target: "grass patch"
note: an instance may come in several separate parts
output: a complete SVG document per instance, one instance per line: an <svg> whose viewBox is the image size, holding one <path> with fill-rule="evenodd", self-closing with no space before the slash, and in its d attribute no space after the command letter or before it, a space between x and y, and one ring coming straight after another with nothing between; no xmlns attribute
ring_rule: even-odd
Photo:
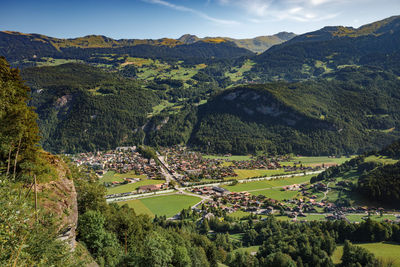
<svg viewBox="0 0 400 267"><path fill-rule="evenodd" d="M378 162L386 165L387 164L394 164L398 162L398 160L393 159L386 156L377 156L373 155L366 158L365 157L365 162Z"/></svg>
<svg viewBox="0 0 400 267"><path fill-rule="evenodd" d="M379 215L371 215L370 218L372 220L378 221L380 222L386 220L390 220L395 221L397 218L393 215L385 215L385 213L382 217ZM364 215L346 215L346 218L351 222L360 222L364 221L364 219L362 219L367 217L367 214Z"/></svg>
<svg viewBox="0 0 400 267"><path fill-rule="evenodd" d="M190 207L201 201L201 198L192 196L173 194L175 195L161 196L146 198L140 200L152 213L158 216L162 216L171 217L179 213L182 209Z"/></svg>
<svg viewBox="0 0 400 267"><path fill-rule="evenodd" d="M146 180L141 180L140 182L132 183L127 184L113 187L108 187L107 189L107 193L108 195L115 194L130 192L135 191L138 187L146 185L159 184L165 183L165 180L152 180L148 179Z"/></svg>
<svg viewBox="0 0 400 267"><path fill-rule="evenodd" d="M302 221L300 220L315 221L324 221L325 219L325 215L319 214L311 214L304 217L297 217L297 221L298 220Z"/></svg>
<svg viewBox="0 0 400 267"><path fill-rule="evenodd" d="M225 72L225 76L230 78L232 80L230 81L236 82L242 79L244 73L250 71L255 64L254 62L250 60L246 60L243 65L239 67L235 67L230 70L232 71L229 71Z"/></svg>
<svg viewBox="0 0 400 267"><path fill-rule="evenodd" d="M136 214L142 214L147 215L153 218L154 217L155 217L153 213L140 201L142 200L129 200L131 201L118 202L118 205L122 205L121 206L126 204L130 207L133 208Z"/></svg>
<svg viewBox="0 0 400 267"><path fill-rule="evenodd" d="M145 175L136 175L134 171L131 171L127 173L122 174L114 172L115 171L109 171L103 175L99 180L100 183L117 181L118 182L122 182L125 180L122 178L137 178L144 179L148 177Z"/></svg>
<svg viewBox="0 0 400 267"><path fill-rule="evenodd" d="M257 177L272 176L277 175L281 175L290 174L294 172L286 172L282 169L267 170L265 169L253 169L255 170L247 169L235 169L234 171L239 176L233 177L226 177L225 180L232 179L239 179L239 180Z"/></svg>
<svg viewBox="0 0 400 267"><path fill-rule="evenodd" d="M393 260L394 261L394 265L392 266L400 266L400 245L398 244L386 242L382 242L378 243L371 243L353 244L362 247L366 249L372 253L377 257L380 258L385 261ZM332 256L333 263L337 264L341 262L341 258L343 254L343 245L339 245L334 252Z"/></svg>
<svg viewBox="0 0 400 267"><path fill-rule="evenodd" d="M260 246L251 246L249 247L244 247L236 249L232 251L233 253L238 252L246 252L250 253L254 252L258 252Z"/></svg>
<svg viewBox="0 0 400 267"><path fill-rule="evenodd" d="M231 186L227 185L221 186L232 192L237 192L248 191L250 192L254 190L258 190L269 189L273 187L277 187L289 185L309 182L312 176L314 175L308 175L304 176L299 176L288 178L269 180L256 181L252 181L236 184L238 185Z"/></svg>
<svg viewBox="0 0 400 267"><path fill-rule="evenodd" d="M231 161L247 161L252 159L252 156L250 155L244 156L246 155L237 155L229 156L211 155L204 155L203 158L210 159L219 159Z"/></svg>
<svg viewBox="0 0 400 267"><path fill-rule="evenodd" d="M236 211L232 213L229 214L230 217L239 218L239 219L247 216L251 215L250 213L238 210L239 211Z"/></svg>
<svg viewBox="0 0 400 267"><path fill-rule="evenodd" d="M175 103L171 103L165 100L163 100L160 104L152 107L153 110L152 111L148 116L153 116L158 114L165 109L173 106L174 104Z"/></svg>
<svg viewBox="0 0 400 267"><path fill-rule="evenodd" d="M298 192L296 191L282 191L279 189L266 189L264 190L254 191L250 192L251 194L256 196L261 195L262 195L269 198L281 201L281 200L288 199L292 199L298 195Z"/></svg>
<svg viewBox="0 0 400 267"><path fill-rule="evenodd" d="M238 233L234 234L230 234L229 237L234 240L238 241L242 241L243 239L244 233Z"/></svg>
<svg viewBox="0 0 400 267"><path fill-rule="evenodd" d="M339 165L355 157L356 156L352 156L349 158L347 157L335 158L324 156L320 156L322 157L296 157L292 158L290 161L285 162L281 162L281 165L287 166L291 166L295 164L294 163L298 164L302 164L306 166L317 165L322 165L323 163L327 164L331 163L330 164L334 163Z"/></svg>

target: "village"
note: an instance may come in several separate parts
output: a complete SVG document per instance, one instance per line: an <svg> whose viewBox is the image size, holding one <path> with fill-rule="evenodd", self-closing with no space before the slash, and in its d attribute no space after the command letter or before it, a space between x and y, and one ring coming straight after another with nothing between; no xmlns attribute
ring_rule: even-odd
<svg viewBox="0 0 400 267"><path fill-rule="evenodd" d="M328 188L324 183L318 183L313 185L297 184L282 187L281 191L298 191L299 197L292 199L277 200L261 195L254 195L247 191L237 192L231 192L225 188L214 186L192 188L190 192L206 197L209 201L204 201L201 209L194 208L195 211L209 217L217 217L216 213L227 215L238 212L245 212L249 215L269 215L284 216L294 221L308 221L307 217L315 215L321 215L320 219L333 220L344 220L349 221L346 216L351 215L360 215L366 218L372 215L383 216L383 214L392 213L397 215L392 219L395 221L400 221L400 211L392 210L386 210L382 208L355 206L357 207L350 207L338 206L333 203L323 200L317 201L317 195L311 195L309 190L322 192L327 192Z"/></svg>
<svg viewBox="0 0 400 267"><path fill-rule="evenodd" d="M189 151L186 147L178 146L167 148L162 148L160 153L164 154L167 159L168 168L175 176L180 183L189 182L200 182L205 181L209 182L213 180L222 180L226 178L235 178L238 176L234 169L247 170L258 170L262 169L267 170L276 170L281 169L283 173L289 173L303 171L312 171L322 168L320 167L315 167L303 166L302 164L286 165L281 166L280 162L288 160L288 156L272 157L261 156L257 157L252 157L248 160L231 160L220 158L208 158L199 152ZM232 154L228 154L223 156L228 159Z"/></svg>
<svg viewBox="0 0 400 267"><path fill-rule="evenodd" d="M220 157L208 157L199 152L190 151L185 147L178 146L167 148L161 148L156 158L146 158L134 147L119 147L114 150L74 155L72 159L75 164L86 166L96 172L101 182L107 189L107 199L112 201L129 197L139 198L150 193L176 192L200 196L202 207L201 211L197 204L192 210L203 213L212 214L218 211L228 214L267 215L272 214L285 217L296 221L306 220L311 215L319 215L326 220L347 220L346 215L351 214L365 215L394 212L377 207L355 206L336 201L331 201L326 197L332 188L343 190L350 186L347 181L340 181L334 185L325 184L321 182L310 184L307 173L319 173L327 167L330 163L324 163L311 166L300 162L286 163L290 160L288 156L271 157L261 156L252 156L244 160L238 160L230 155L224 155ZM253 171L280 171L280 175L259 175L255 172L256 176L243 179L237 176L239 171ZM283 178L285 185L273 187L273 191L257 192L267 186L261 181L279 184ZM256 185L257 182L261 185L252 190L237 190L242 188L247 189L246 185ZM305 177L304 182L296 183L295 177ZM115 173L108 179L103 179L108 173ZM269 193L279 194L270 198Z"/></svg>

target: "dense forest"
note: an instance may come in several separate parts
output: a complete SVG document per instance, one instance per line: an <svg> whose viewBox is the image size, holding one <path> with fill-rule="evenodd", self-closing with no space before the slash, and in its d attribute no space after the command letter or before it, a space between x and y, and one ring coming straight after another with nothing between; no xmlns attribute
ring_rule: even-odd
<svg viewBox="0 0 400 267"><path fill-rule="evenodd" d="M159 96L149 90L144 89L136 82L114 74L108 73L96 68L81 64L68 64L58 67L42 67L49 68L45 71L37 68L23 70L23 76L27 79L33 91L31 105L35 106L39 117L42 139L41 143L46 150L58 152L92 151L96 149L110 149L122 145L129 145L141 143L144 135L141 127L145 124L147 113L151 111L153 106L159 102Z"/></svg>

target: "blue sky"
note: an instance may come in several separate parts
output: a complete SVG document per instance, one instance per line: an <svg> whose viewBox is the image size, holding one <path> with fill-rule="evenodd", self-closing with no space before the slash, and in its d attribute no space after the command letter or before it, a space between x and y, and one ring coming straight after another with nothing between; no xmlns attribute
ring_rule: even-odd
<svg viewBox="0 0 400 267"><path fill-rule="evenodd" d="M200 37L211 36L224 36L238 38L249 38L264 35L274 34L281 31L287 31L299 34L319 29L325 26L340 25L358 27L362 25L394 15L400 15L400 0L111 0L107 1L99 0L83 0L45 1L21 0L17 1L4 1L1 5L0 30L12 30L27 33L38 33L61 38L70 38L94 34L99 34L117 39L126 38L150 38L155 39L164 37L177 38L186 33L194 34Z"/></svg>

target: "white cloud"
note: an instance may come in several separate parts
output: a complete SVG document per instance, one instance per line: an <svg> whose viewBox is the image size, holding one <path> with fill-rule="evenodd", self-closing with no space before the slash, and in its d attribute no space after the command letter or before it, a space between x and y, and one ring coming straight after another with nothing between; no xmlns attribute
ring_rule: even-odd
<svg viewBox="0 0 400 267"><path fill-rule="evenodd" d="M328 7L345 2L349 2L350 0L217 0L220 4L227 5L234 5L245 10L250 17L248 20L254 23L264 23L268 21L291 20L302 22L310 22L331 19L339 15L339 13ZM351 0L353 1L363 1L361 0Z"/></svg>
<svg viewBox="0 0 400 267"><path fill-rule="evenodd" d="M240 24L239 22L232 20L227 20L215 18L208 15L207 14L197 10L184 6L174 4L164 0L141 0L152 4L157 4L163 6L180 11L185 12L189 12L194 14L202 18L213 22L218 24L229 25L235 25Z"/></svg>

